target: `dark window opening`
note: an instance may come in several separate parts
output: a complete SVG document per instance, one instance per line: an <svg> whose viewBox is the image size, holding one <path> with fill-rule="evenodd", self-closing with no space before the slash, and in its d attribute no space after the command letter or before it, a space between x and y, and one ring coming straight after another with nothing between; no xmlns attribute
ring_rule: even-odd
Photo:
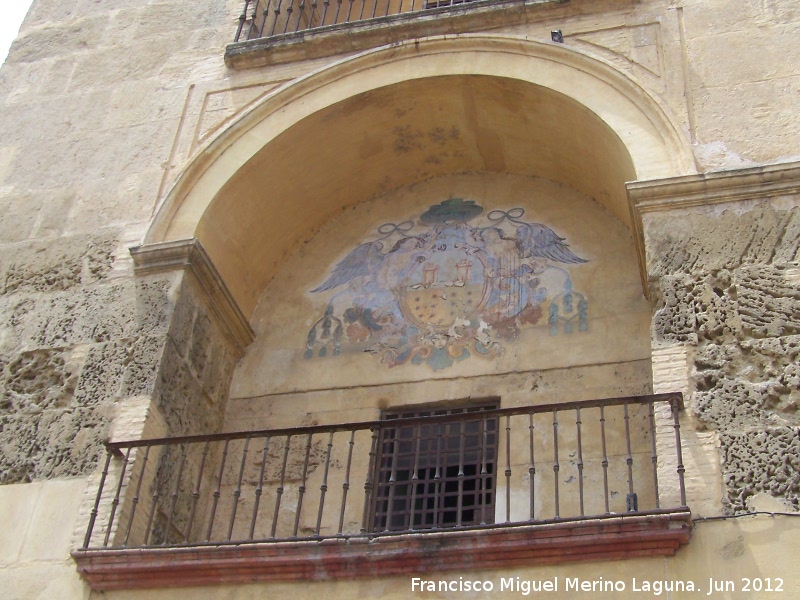
<svg viewBox="0 0 800 600"><path fill-rule="evenodd" d="M495 404L459 408L393 411L384 415L387 420L406 418L464 414L463 419L455 422L422 424L384 428L380 437L376 479L378 483L374 507L374 531L396 531L475 526L494 523L495 478L497 443L497 418L486 418L474 413L495 409Z"/></svg>

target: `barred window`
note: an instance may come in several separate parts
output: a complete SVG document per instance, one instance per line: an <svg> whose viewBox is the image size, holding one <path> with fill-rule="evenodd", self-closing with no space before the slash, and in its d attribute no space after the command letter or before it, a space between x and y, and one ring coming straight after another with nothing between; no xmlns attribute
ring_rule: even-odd
<svg viewBox="0 0 800 600"><path fill-rule="evenodd" d="M443 415L464 415L457 421L442 423L429 423L383 428L379 441L379 452L376 463L378 484L374 504L374 531L396 531L475 526L494 523L494 498L497 445L497 419L482 417L476 413L497 408L496 404L483 404L478 406L451 408L432 408L385 412L385 420Z"/></svg>

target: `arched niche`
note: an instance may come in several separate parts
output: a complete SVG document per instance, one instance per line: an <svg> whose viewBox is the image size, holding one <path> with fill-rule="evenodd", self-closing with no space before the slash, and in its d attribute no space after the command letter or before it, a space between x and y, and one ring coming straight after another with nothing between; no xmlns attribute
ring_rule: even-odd
<svg viewBox="0 0 800 600"><path fill-rule="evenodd" d="M316 71L275 91L210 144L182 175L160 209L145 241L150 244L193 237L200 239L244 315L250 317L262 291L290 254L338 213L394 189L443 175L481 171L543 178L567 186L595 200L630 228L624 182L692 173L691 153L676 124L661 104L630 79L608 65L569 48L508 37L469 35L423 39L366 52Z"/></svg>

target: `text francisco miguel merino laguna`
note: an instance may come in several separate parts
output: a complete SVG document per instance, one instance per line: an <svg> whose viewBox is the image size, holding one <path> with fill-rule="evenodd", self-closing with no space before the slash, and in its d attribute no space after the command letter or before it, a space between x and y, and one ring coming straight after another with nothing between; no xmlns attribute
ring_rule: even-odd
<svg viewBox="0 0 800 600"><path fill-rule="evenodd" d="M600 578L589 580L568 577L537 580L530 580L517 577L502 577L499 581L458 578L437 580L412 577L411 582L411 592L510 592L526 596L532 593L551 592L621 592L626 591L643 592L656 597L668 592L702 592L706 595L711 595L718 591L735 591L739 587L732 581L709 579L708 587L704 589L694 581L686 580L645 580L633 578L628 582L624 581ZM782 591L782 580L774 579L775 585L767 579L771 588L767 591ZM749 587L752 581L744 578L741 583Z"/></svg>

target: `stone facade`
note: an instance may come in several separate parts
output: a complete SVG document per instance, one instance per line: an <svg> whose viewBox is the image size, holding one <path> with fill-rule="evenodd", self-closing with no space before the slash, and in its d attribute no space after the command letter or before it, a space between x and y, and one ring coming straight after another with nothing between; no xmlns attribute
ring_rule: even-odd
<svg viewBox="0 0 800 600"><path fill-rule="evenodd" d="M108 515L111 504L93 505L99 478L116 484L123 470L117 457L104 473L104 442L379 419L385 409L497 396L503 408L659 392L683 391L686 407L681 416L688 505L696 519L691 541L674 556L549 566L521 564L483 572L486 578L604 578L625 581L632 599L631 579L695 580L706 592L709 578L736 581L732 598L747 597L740 577L779 580L787 597L799 594L797 529L800 504L800 146L800 12L792 0L660 0L482 1L441 9L437 16L389 18L229 46L243 9L241 0L143 1L108 6L85 0L36 0L0 73L0 508L11 524L0 536L0 586L14 598L64 597L167 598L176 594L160 584L147 591L94 592L80 578L70 553L82 547L88 521ZM400 292L387 299L388 254L399 260L414 235L417 255L407 254L406 273L434 257L433 239L484 276L486 294L473 312L447 323L419 324ZM408 596L409 579L378 574L356 581L230 584L235 596ZM170 511L160 499L155 537L186 527L189 503ZM147 467L156 489L169 488L181 458L165 453ZM480 205L481 217L430 217L456 199ZM378 263L336 278L368 246L379 251ZM326 448L320 441L308 451L317 487ZM319 343L335 317L342 324L344 345ZM526 228L560 239L546 251L524 237ZM299 446L290 460L292 486L302 479ZM276 483L280 453L273 448L265 481ZM501 301L501 270L517 291ZM192 587L194 597L216 597L219 587ZM135 535L147 536L144 507L134 523ZM120 513L134 522L130 493L120 503ZM200 453L187 458L187 473L197 474ZM122 535L98 526L93 540ZM134 451L127 472L146 468ZM563 31L563 44L550 41L555 29ZM493 248L482 234L496 228ZM659 472L676 468L665 456ZM745 515L770 511L772 520ZM246 479L259 479L253 462ZM229 492L236 477L219 482Z"/></svg>
<svg viewBox="0 0 800 600"><path fill-rule="evenodd" d="M652 252L648 267L655 307L653 322L654 344L684 344L690 356L690 403L699 427L719 432L726 488L725 510L733 513L750 510L753 497L762 491L797 509L798 473L794 457L797 440L797 287L795 275L798 253L797 206L789 188L770 192L768 182L764 182L761 196L722 203L710 208L681 208L678 200L673 210L646 218L645 230ZM724 188L726 179L735 185L750 174L741 173L718 179L717 189Z"/></svg>

